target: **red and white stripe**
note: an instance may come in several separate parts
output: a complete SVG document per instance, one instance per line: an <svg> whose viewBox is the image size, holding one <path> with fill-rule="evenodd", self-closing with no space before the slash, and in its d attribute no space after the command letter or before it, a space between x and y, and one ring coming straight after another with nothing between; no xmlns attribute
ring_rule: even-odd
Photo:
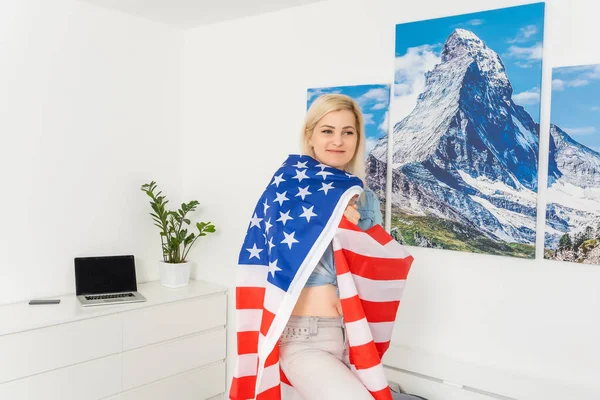
<svg viewBox="0 0 600 400"><path fill-rule="evenodd" d="M395 319L405 282L413 259L379 224L365 232L343 217L333 241L336 269L344 318L347 329L352 370L376 399L392 399L384 373L381 358L389 346ZM286 294L278 288L267 282L268 268L254 265L249 266L239 265L236 293L237 341L237 361L229 396L230 400L286 400L294 397L295 391L279 367L279 346L275 345L264 360L259 359L259 353L278 309ZM264 365L257 390L256 385L260 365Z"/></svg>
<svg viewBox="0 0 600 400"><path fill-rule="evenodd" d="M343 219L333 241L334 253L340 296L349 345L349 353L352 370L371 393L375 399L392 399L381 361L384 353L389 348L393 326L407 276L413 259L380 225L376 225L365 232L353 224Z"/></svg>

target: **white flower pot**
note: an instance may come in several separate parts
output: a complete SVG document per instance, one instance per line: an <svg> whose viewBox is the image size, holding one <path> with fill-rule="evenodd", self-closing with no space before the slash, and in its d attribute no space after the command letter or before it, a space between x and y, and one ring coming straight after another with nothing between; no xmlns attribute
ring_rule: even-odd
<svg viewBox="0 0 600 400"><path fill-rule="evenodd" d="M162 285L169 288L176 288L186 286L189 284L191 262L179 263L168 263L161 261L159 263L160 280Z"/></svg>

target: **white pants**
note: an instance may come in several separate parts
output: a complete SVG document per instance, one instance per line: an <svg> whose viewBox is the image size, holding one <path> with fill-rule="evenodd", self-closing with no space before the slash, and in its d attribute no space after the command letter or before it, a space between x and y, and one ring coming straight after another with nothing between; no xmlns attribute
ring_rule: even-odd
<svg viewBox="0 0 600 400"><path fill-rule="evenodd" d="M346 332L342 317L308 317L291 316L285 329L280 339L280 366L294 388L306 400L373 400L372 396L350 369Z"/></svg>

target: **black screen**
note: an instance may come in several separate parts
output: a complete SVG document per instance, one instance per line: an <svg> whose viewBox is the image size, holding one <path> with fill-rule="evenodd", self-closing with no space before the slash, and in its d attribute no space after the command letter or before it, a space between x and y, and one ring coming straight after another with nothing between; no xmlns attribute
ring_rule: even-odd
<svg viewBox="0 0 600 400"><path fill-rule="evenodd" d="M131 291L137 291L134 256L132 255L125 255L123 256L85 257L75 258L76 295L83 295L107 293Z"/></svg>

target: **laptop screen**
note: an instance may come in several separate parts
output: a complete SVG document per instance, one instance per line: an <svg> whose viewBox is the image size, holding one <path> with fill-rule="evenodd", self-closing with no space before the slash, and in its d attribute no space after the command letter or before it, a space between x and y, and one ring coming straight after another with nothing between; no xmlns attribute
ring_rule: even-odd
<svg viewBox="0 0 600 400"><path fill-rule="evenodd" d="M123 256L83 257L75 258L75 267L76 295L83 295L109 293L133 291L137 290L134 255L125 255Z"/></svg>

